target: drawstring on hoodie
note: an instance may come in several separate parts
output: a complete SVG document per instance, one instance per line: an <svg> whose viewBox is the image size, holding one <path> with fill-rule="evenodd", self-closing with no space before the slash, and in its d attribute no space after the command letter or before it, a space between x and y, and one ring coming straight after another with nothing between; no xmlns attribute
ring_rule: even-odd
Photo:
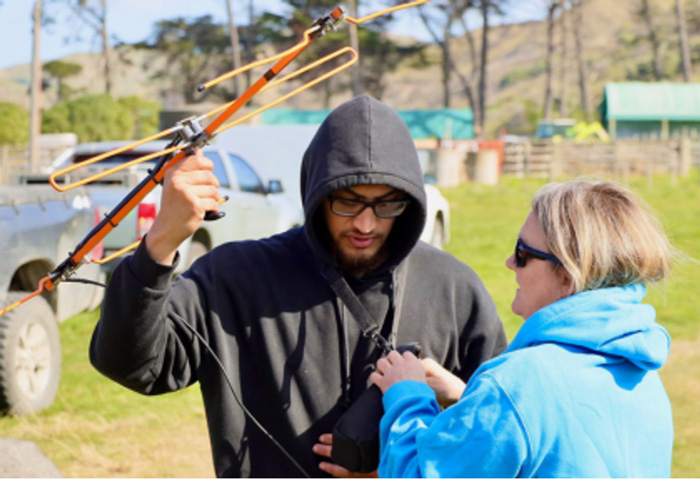
<svg viewBox="0 0 700 479"><path fill-rule="evenodd" d="M337 297L336 300L337 315L340 349L341 368L342 407L348 409L352 402L350 394L351 382L350 360L348 338L347 324L345 320L345 309Z"/></svg>

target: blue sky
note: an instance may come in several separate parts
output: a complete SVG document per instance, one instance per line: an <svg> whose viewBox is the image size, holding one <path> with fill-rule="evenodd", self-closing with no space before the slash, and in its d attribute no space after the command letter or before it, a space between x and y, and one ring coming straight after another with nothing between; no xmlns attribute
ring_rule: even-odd
<svg viewBox="0 0 700 479"><path fill-rule="evenodd" d="M223 22L227 21L225 0L108 0L108 31L124 42L130 43L144 40L152 31L153 24L159 20L180 17L196 17L211 13L217 21ZM0 43L3 47L0 51L0 68L31 62L32 52L32 24L33 0L3 0L0 9ZM65 7L59 8L54 4L44 1L46 12L57 20L54 24L43 28L40 43L41 58L45 61L50 61L72 53L99 51L99 43L90 29L74 19L69 18ZM283 8L278 0L255 0L256 11L261 11L266 9L279 11ZM234 6L234 18L239 17L241 21L235 20L239 24L247 23L246 1L234 0L234 5L240 5L240 11ZM406 32L420 28L419 21L411 14L409 19L402 22L402 27ZM76 34L81 37L82 41L71 40L67 43L66 38Z"/></svg>
<svg viewBox="0 0 700 479"><path fill-rule="evenodd" d="M108 0L108 31L122 42L131 43L143 40L152 32L153 24L159 20L180 17L196 17L211 13L218 22L227 22L225 0ZM1 0L0 10L0 69L31 62L32 53L32 24L33 0ZM44 1L46 13L57 20L54 24L43 28L40 43L41 60L51 61L72 53L100 51L99 43L94 34L88 27L68 15L64 7ZM397 20L392 25L392 31L402 34L409 34L424 40L429 38L417 16L407 11L397 15ZM537 12L538 1L515 2L528 7L516 7L512 20L532 18ZM255 11L283 9L279 0L255 0ZM234 0L234 17L240 18L239 24L247 23L246 1ZM360 16L372 12L360 10ZM82 40L74 40L77 35Z"/></svg>

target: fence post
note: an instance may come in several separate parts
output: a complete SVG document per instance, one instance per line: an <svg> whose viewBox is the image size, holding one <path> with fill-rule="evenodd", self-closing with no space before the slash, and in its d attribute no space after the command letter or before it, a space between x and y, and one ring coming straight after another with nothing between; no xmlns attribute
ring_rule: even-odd
<svg viewBox="0 0 700 479"><path fill-rule="evenodd" d="M652 189L653 187L653 173L654 165L653 154L647 156L647 183L649 188Z"/></svg>
<svg viewBox="0 0 700 479"><path fill-rule="evenodd" d="M690 172L691 164L691 139L687 136L683 136L680 140L679 144L680 144L679 148L680 172L679 172L682 177L687 177Z"/></svg>

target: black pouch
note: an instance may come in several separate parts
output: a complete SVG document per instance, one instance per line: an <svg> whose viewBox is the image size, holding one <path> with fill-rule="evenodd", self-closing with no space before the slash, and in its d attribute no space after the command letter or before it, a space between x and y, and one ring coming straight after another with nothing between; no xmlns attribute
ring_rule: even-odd
<svg viewBox="0 0 700 479"><path fill-rule="evenodd" d="M377 469L379 462L379 432L380 422L384 412L382 400L382 391L376 386L372 384L351 406L336 423L333 429L333 444L330 458L337 464L353 472L368 473ZM419 343L410 343L397 348L397 352L412 351L416 356L420 356L421 349Z"/></svg>
<svg viewBox="0 0 700 479"><path fill-rule="evenodd" d="M333 445L331 455L332 461L353 472L368 473L377 469L379 462L379 426L384 411L382 403L382 392L377 386L373 385L356 400L335 425L333 429Z"/></svg>

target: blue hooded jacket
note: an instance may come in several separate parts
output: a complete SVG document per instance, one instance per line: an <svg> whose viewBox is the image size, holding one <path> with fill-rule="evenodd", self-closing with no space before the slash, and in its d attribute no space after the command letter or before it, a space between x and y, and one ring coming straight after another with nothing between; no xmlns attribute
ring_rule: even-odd
<svg viewBox="0 0 700 479"><path fill-rule="evenodd" d="M654 307L640 303L647 291L642 284L584 292L564 299L539 310L526 321L506 351L500 356L482 365L471 378L460 401L441 413L432 390L424 383L405 381L393 385L384 396L385 415L381 424L381 477L670 477L673 440L673 426L670 402L656 370L664 364L670 349L670 338L665 329L656 323Z"/></svg>

